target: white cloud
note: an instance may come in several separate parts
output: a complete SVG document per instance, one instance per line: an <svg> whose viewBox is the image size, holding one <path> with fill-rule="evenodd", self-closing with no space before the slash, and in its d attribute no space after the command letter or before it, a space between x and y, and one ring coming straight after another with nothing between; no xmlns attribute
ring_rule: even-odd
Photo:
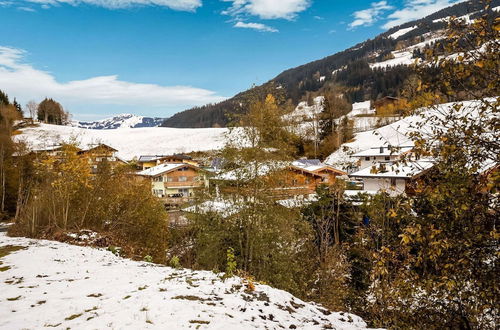
<svg viewBox="0 0 500 330"><path fill-rule="evenodd" d="M388 29L395 26L414 20L422 18L435 12L464 0L455 1L449 0L410 0L405 3L404 8L395 11L386 17L390 20L381 27Z"/></svg>
<svg viewBox="0 0 500 330"><path fill-rule="evenodd" d="M349 25L350 29L360 26L369 26L378 21L383 13L388 10L392 9L394 8L386 3L388 2L383 0L378 2L371 3L371 7L363 10L357 11L353 13L354 19Z"/></svg>
<svg viewBox="0 0 500 330"><path fill-rule="evenodd" d="M227 2L232 2L232 6L222 13L233 16L248 15L257 16L262 19L286 19L290 20L295 18L297 14L305 10L309 7L311 0L237 0L221 0Z"/></svg>
<svg viewBox="0 0 500 330"><path fill-rule="evenodd" d="M17 9L22 11L31 12L36 12L36 10L30 7L18 7Z"/></svg>
<svg viewBox="0 0 500 330"><path fill-rule="evenodd" d="M239 21L234 25L234 27L239 28L244 28L257 30L263 32L279 32L278 30L272 27L268 26L264 24L258 23L247 23Z"/></svg>
<svg viewBox="0 0 500 330"><path fill-rule="evenodd" d="M55 77L48 72L39 70L28 64L24 63L25 51L14 48L0 46L0 88L13 98L15 97L23 104L31 99L40 100L46 97L53 97L63 104L69 104L74 106L91 105L101 105L138 106L142 108L150 107L175 108L180 108L220 101L224 98L209 90L187 86L162 86L154 84L133 83L119 80L117 75L92 77L88 79L71 81L63 83L57 81Z"/></svg>
<svg viewBox="0 0 500 330"><path fill-rule="evenodd" d="M45 7L48 6L54 6L62 4L76 5L85 4L93 5L111 9L126 8L136 6L156 6L167 7L174 10L193 11L202 5L201 0L20 0L26 2L40 4Z"/></svg>

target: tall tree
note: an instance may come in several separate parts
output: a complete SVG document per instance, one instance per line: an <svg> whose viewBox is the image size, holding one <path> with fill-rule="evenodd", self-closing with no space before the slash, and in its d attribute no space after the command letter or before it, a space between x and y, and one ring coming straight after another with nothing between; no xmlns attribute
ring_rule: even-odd
<svg viewBox="0 0 500 330"><path fill-rule="evenodd" d="M422 113L422 120L414 127L415 151L419 156L432 157L436 165L413 189L418 193L406 205L391 209L388 213L389 220L404 226L391 234L400 238L387 241L375 253L372 294L375 303L371 306L379 322L385 326L399 328L418 323L420 327L471 329L495 329L498 324L500 290L497 279L499 271L498 261L500 208L497 199L500 180L498 169L500 163L499 126L500 104L498 99L500 82L500 19L492 17L490 10L469 24L455 20L451 22L447 32L447 37L438 50L445 54L429 51L430 67L436 70L433 74L421 73L421 92L434 94L434 100L443 101L475 100L470 102L454 102L451 107L435 106Z"/></svg>
<svg viewBox="0 0 500 330"><path fill-rule="evenodd" d="M50 98L46 98L38 105L37 116L38 120L48 124L53 124L60 125L65 124L68 119L68 115L64 110L61 104Z"/></svg>

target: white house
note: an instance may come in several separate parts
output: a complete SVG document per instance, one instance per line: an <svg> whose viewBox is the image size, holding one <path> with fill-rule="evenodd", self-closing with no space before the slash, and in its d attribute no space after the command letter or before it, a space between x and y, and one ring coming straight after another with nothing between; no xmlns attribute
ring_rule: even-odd
<svg viewBox="0 0 500 330"><path fill-rule="evenodd" d="M428 170L433 166L433 162L429 160L421 160L404 163L381 163L368 167L366 167L356 172L349 175L350 177L363 180L363 191L371 193L380 191L384 191L393 196L399 195L407 192L409 183L417 178Z"/></svg>
<svg viewBox="0 0 500 330"><path fill-rule="evenodd" d="M381 163L389 163L394 162L400 160L403 155L407 155L411 153L413 147L409 146L381 146L372 148L353 154L352 157L358 158L359 170L362 170L366 168L370 168L377 165Z"/></svg>

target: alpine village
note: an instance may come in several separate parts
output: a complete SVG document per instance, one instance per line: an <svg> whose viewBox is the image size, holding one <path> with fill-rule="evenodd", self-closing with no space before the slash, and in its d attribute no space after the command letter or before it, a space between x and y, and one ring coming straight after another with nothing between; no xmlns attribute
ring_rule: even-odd
<svg viewBox="0 0 500 330"><path fill-rule="evenodd" d="M61 93L25 100L15 85L14 73L32 70L12 49L0 46L0 329L361 329L498 329L500 325L499 211L500 158L500 1L453 1L416 19L385 29L382 34L329 56L282 72L278 76L229 98L192 107L167 118L120 115L100 121L77 121ZM259 5L259 1L234 1L225 14L238 19ZM56 1L42 10L79 10L79 1ZM105 1L81 1L88 10L116 10ZM163 5L161 1L145 1L132 11ZM165 1L173 14L184 1ZM382 0L371 7L390 11L389 3ZM287 24L298 24L296 16L290 16ZM302 1L310 7L321 1ZM0 3L1 11L13 5Z"/></svg>

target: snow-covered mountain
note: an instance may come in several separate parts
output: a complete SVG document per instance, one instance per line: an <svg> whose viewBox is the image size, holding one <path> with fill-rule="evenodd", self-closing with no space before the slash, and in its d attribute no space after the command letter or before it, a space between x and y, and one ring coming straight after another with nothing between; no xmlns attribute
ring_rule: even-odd
<svg viewBox="0 0 500 330"><path fill-rule="evenodd" d="M130 128L155 127L161 125L165 118L139 116L131 114L121 114L113 117L97 121L88 122L82 121L72 121L71 126L82 128L91 129L107 129Z"/></svg>

